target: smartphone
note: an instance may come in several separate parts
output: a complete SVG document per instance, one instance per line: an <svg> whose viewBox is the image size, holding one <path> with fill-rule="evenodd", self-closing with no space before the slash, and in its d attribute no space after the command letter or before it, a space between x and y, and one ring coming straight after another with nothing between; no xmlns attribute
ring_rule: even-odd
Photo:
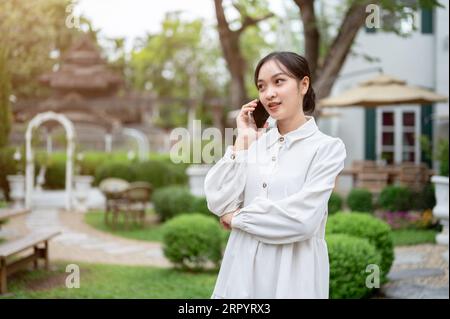
<svg viewBox="0 0 450 319"><path fill-rule="evenodd" d="M257 105L255 109L252 113L252 115L253 117L257 128L262 128L267 120L269 116L269 114L264 107L262 103L258 100Z"/></svg>

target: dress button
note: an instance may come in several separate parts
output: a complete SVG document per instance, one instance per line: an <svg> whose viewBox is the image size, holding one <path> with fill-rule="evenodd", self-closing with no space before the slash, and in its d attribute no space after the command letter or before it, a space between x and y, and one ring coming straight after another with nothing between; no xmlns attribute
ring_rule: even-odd
<svg viewBox="0 0 450 319"><path fill-rule="evenodd" d="M230 156L233 161L235 158L235 154L231 154L231 156Z"/></svg>
<svg viewBox="0 0 450 319"><path fill-rule="evenodd" d="M285 141L284 140L284 137L280 137L279 140L281 142Z"/></svg>
<svg viewBox="0 0 450 319"><path fill-rule="evenodd" d="M264 182L262 186L264 187L262 188L266 188L267 186L268 185Z"/></svg>
<svg viewBox="0 0 450 319"><path fill-rule="evenodd" d="M276 156L273 156L272 159L272 161L276 161Z"/></svg>

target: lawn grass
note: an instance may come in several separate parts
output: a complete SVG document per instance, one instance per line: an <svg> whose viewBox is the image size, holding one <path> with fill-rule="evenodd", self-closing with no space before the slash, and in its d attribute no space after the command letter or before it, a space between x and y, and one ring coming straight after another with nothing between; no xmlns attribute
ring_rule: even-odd
<svg viewBox="0 0 450 319"><path fill-rule="evenodd" d="M80 288L66 288L65 283L69 272L65 273L66 267L70 263L59 262L52 265L55 269L50 271L41 270L31 271L22 271L10 277L8 281L8 289L10 294L2 298L96 298L121 298L128 299L133 298L160 299L164 298L171 299L180 298L184 299L199 298L210 298L217 276L217 271L210 270L198 273L190 273L177 270L144 266L131 266L78 263L80 270Z"/></svg>
<svg viewBox="0 0 450 319"><path fill-rule="evenodd" d="M433 229L400 229L398 230L393 230L393 236L394 246L402 246L422 244L429 243L435 243L435 238L438 231Z"/></svg>
<svg viewBox="0 0 450 319"><path fill-rule="evenodd" d="M98 230L110 233L119 236L127 238L132 239L147 241L153 241L160 242L163 238L162 225L158 224L152 225L145 225L144 227L130 223L128 231L125 229L123 224L121 223L118 224L115 230L105 224L104 219L104 212L97 211L87 213L84 218L86 223ZM151 215L154 212L150 212Z"/></svg>

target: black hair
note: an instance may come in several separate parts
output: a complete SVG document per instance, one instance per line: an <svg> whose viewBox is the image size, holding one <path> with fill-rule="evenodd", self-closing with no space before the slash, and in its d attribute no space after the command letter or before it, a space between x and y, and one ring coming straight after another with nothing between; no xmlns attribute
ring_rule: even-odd
<svg viewBox="0 0 450 319"><path fill-rule="evenodd" d="M258 63L255 70L254 77L254 82L257 87L258 78L261 67L268 61L273 60L282 64L286 68L289 75L300 81L306 76L308 76L310 80L309 86L303 100L303 112L306 114L313 114L315 107L315 93L312 87L311 82L311 75L308 63L306 59L302 56L298 54L293 52L283 51L277 51L269 54L262 58Z"/></svg>

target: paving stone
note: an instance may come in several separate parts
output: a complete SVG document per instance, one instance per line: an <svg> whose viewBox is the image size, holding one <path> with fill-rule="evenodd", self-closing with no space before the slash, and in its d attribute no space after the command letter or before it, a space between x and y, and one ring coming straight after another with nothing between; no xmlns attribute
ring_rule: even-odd
<svg viewBox="0 0 450 319"><path fill-rule="evenodd" d="M420 277L438 276L445 275L445 271L443 269L435 268L417 268L415 269L408 269L393 271L391 271L388 275L389 280L393 281L407 279L411 278Z"/></svg>
<svg viewBox="0 0 450 319"><path fill-rule="evenodd" d="M395 256L394 264L398 265L409 264L416 264L421 263L424 259L424 253L416 252L403 252L401 253L396 253Z"/></svg>

